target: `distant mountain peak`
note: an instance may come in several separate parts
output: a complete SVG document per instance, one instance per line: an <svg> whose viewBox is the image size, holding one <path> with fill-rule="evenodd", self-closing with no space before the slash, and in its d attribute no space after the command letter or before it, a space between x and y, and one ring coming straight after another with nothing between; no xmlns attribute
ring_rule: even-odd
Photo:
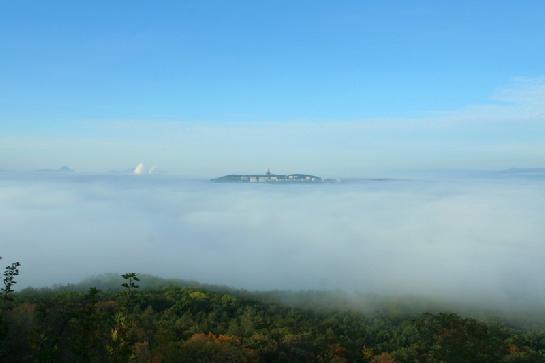
<svg viewBox="0 0 545 363"><path fill-rule="evenodd" d="M519 168L513 167L515 168L511 168L503 170L502 171L502 172L507 173L545 173L545 168Z"/></svg>
<svg viewBox="0 0 545 363"><path fill-rule="evenodd" d="M35 170L38 172L52 172L69 173L73 173L74 171L74 170L67 166L63 166L57 169L43 169Z"/></svg>

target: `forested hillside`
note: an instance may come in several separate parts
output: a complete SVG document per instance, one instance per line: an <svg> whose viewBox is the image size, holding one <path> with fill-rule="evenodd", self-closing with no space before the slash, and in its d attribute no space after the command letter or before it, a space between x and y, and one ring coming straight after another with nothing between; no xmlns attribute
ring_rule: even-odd
<svg viewBox="0 0 545 363"><path fill-rule="evenodd" d="M545 333L519 329L499 323L488 323L447 313L427 313L414 315L366 314L349 309L323 309L296 307L276 302L262 295L191 283L181 288L180 282L138 277L134 274L126 274L119 289L112 289L118 281L114 277L90 280L81 285L38 290L27 289L15 294L10 291L2 303L0 357L1 362L294 362L545 362ZM86 285L94 282L101 290Z"/></svg>

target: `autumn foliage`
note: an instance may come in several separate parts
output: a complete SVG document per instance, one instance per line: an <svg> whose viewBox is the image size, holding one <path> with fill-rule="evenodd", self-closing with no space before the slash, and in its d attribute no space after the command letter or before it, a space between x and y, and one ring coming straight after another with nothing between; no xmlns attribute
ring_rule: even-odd
<svg viewBox="0 0 545 363"><path fill-rule="evenodd" d="M83 291L64 289L42 290L27 290L13 295L10 309L3 310L0 322L0 362L306 362L371 362L376 363L413 362L545 362L545 334L516 329L498 323L490 324L452 314L422 314L413 316L365 315L354 311L338 309L321 310L297 308L261 299L248 293L240 294L193 288L164 287L127 292L116 290L101 291L94 289Z"/></svg>

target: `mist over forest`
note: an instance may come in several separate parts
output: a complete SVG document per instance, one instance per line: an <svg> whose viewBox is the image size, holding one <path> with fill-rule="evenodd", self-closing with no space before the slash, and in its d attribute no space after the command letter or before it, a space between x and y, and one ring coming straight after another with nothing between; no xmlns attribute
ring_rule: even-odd
<svg viewBox="0 0 545 363"><path fill-rule="evenodd" d="M545 179L494 174L483 177L431 177L376 181L368 180L320 185L215 184L205 180L189 180L167 175L132 176L97 174L14 173L2 172L0 182L0 234L3 258L23 263L18 288L51 286L60 283L74 283L98 273L134 271L165 277L182 278L252 290L289 289L343 290L394 296L411 295L513 311L537 308L545 302L544 266L545 206Z"/></svg>

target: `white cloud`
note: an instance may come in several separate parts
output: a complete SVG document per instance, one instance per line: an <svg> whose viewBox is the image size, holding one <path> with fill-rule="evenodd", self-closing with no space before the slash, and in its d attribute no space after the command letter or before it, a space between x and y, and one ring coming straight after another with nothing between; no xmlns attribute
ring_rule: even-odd
<svg viewBox="0 0 545 363"><path fill-rule="evenodd" d="M471 105L461 109L448 112L439 113L431 118L441 122L484 122L488 123L503 122L510 122L514 123L527 122L540 122L545 124L545 81L541 79L532 79L519 77L514 79L510 86L496 90L491 97L491 102L475 105Z"/></svg>
<svg viewBox="0 0 545 363"><path fill-rule="evenodd" d="M540 280L543 275L545 216L542 212L545 196L541 181L489 180L485 181L400 182L307 186L225 185L202 182L190 182L171 177L133 178L129 176L16 177L0 182L0 229L2 233L0 252L7 260L22 260L21 285L75 281L88 275L110 271L134 271L186 278L247 288L347 288L389 294L414 294L447 298L453 301L487 302L492 306L510 306L524 308L545 303L545 288Z"/></svg>
<svg viewBox="0 0 545 363"><path fill-rule="evenodd" d="M146 170L144 164L142 163L138 163L140 164L137 164L133 171L133 174L139 176L137 175L142 175L144 174Z"/></svg>

